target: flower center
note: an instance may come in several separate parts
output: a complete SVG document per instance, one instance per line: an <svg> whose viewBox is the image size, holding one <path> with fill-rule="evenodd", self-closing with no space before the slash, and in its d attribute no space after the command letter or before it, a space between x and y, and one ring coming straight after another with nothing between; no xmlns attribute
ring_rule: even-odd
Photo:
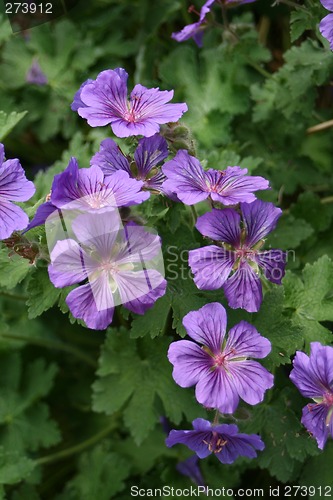
<svg viewBox="0 0 333 500"><path fill-rule="evenodd" d="M214 366L222 367L220 366L224 365L226 355L224 353L220 353L214 356L215 365L214 363Z"/></svg>
<svg viewBox="0 0 333 500"><path fill-rule="evenodd" d="M236 253L236 257L237 259L241 259L245 258L246 259L250 258L251 259L254 257L255 253L252 249L246 248L238 248L235 253Z"/></svg>
<svg viewBox="0 0 333 500"><path fill-rule="evenodd" d="M333 406L333 393L329 392L326 392L323 397L323 401L322 403L326 406L331 407L329 406Z"/></svg>
<svg viewBox="0 0 333 500"><path fill-rule="evenodd" d="M227 440L223 440L223 438L216 432L212 432L212 436L210 441L208 442L204 440L203 441L208 447L209 451L216 454L222 451L223 447L227 444Z"/></svg>

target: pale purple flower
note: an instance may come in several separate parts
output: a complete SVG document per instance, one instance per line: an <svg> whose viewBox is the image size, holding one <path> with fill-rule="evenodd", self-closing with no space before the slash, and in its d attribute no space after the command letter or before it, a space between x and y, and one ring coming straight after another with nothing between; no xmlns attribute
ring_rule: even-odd
<svg viewBox="0 0 333 500"><path fill-rule="evenodd" d="M319 449L323 449L329 436L333 437L333 347L329 346L323 346L318 342L312 342L310 345L311 349L310 356L298 350L293 361L293 369L290 374L290 378L304 397L310 398L316 402L310 403L304 407L301 421L310 433L314 436L317 441Z"/></svg>
<svg viewBox="0 0 333 500"><path fill-rule="evenodd" d="M117 68L113 70L102 71L95 80L84 83L76 94L72 107L82 117L86 119L89 125L93 127L104 126L110 124L115 135L119 137L126 137L136 135L141 135L149 137L159 132L161 124L178 121L187 108L186 103L176 104L168 103L173 97L173 91L161 91L157 88L148 89L140 84L136 85L132 91L128 101L127 92L127 84L128 74L123 68Z"/></svg>
<svg viewBox="0 0 333 500"><path fill-rule="evenodd" d="M154 136L140 139L134 155L134 162L131 162L121 151L116 143L112 139L108 138L102 141L99 152L94 155L91 160L91 165L100 167L106 176L121 170L127 172L129 176L143 182L143 189L150 190L159 192L163 191L162 186L165 176L158 165L166 159L168 155L168 149L166 140L161 135L155 134Z"/></svg>
<svg viewBox="0 0 333 500"><path fill-rule="evenodd" d="M47 84L48 82L46 75L43 72L37 60L35 59L34 59L31 66L28 71L26 77L26 81L29 83L38 85L42 86Z"/></svg>
<svg viewBox="0 0 333 500"><path fill-rule="evenodd" d="M9 238L14 231L18 230L22 230L26 228L29 222L28 216L23 210L11 202L23 202L28 200L35 194L35 188L33 183L27 180L25 173L18 159L5 160L5 153L3 144L0 144L0 240Z"/></svg>
<svg viewBox="0 0 333 500"><path fill-rule="evenodd" d="M141 314L154 305L155 301L165 293L166 287L166 282L163 276L157 269L149 268L148 263L158 255L161 249L159 237L134 224L128 224L123 229L120 225L119 215L113 210L107 209L101 212L80 214L72 223L72 230L77 240L67 239L57 242L51 254L51 263L48 269L51 282L59 289L74 284L83 283L68 294L66 302L74 317L83 320L89 328L100 330L107 328L112 321L115 306L121 304L134 313Z"/></svg>
<svg viewBox="0 0 333 500"><path fill-rule="evenodd" d="M180 150L172 160L165 163L162 170L168 179L162 184L165 189L176 194L179 199L185 204L192 205L210 197L214 201L219 202L225 205L233 205L243 202L252 203L256 198L253 191L269 189L269 182L264 178L257 176L247 176L247 169L241 169L239 166L229 167L225 170L212 170L204 171L198 159L189 155L186 150Z"/></svg>
<svg viewBox="0 0 333 500"><path fill-rule="evenodd" d="M189 264L194 275L194 281L199 289L210 290L215 290L223 287L230 308L242 308L250 312L258 312L262 301L262 291L261 274L273 283L280 284L285 272L286 258L286 253L277 249L261 251L264 239L275 227L282 211L271 203L257 200L249 204L244 202L240 204L242 216L234 209L228 208L221 210L215 209L198 218L196 225L201 234L218 242L220 246L212 245L189 251Z"/></svg>
<svg viewBox="0 0 333 500"><path fill-rule="evenodd" d="M64 172L55 176L52 186L50 200L42 205L38 208L34 218L28 226L28 230L40 225L44 224L49 215L59 209L75 209L87 211L92 211L102 209L108 207L122 207L134 205L143 202L149 197L149 193L142 192L143 182L131 179L128 173L124 171L118 171L111 175L105 175L98 166L79 169L76 158L72 158Z"/></svg>
<svg viewBox="0 0 333 500"><path fill-rule="evenodd" d="M188 334L196 343L186 340L182 340L171 343L168 353L168 359L173 365L173 377L177 384L184 388L196 385L196 398L199 403L209 408L216 408L223 413L233 413L237 408L240 398L249 404L254 405L262 401L266 390L273 386L273 376L259 363L247 358L263 358L267 356L271 349L270 341L261 336L253 326L243 320L231 329L226 337L227 318L225 308L220 303L210 303L198 310L188 313L183 320L183 324Z"/></svg>
<svg viewBox="0 0 333 500"><path fill-rule="evenodd" d="M326 38L330 43L330 47L332 51L333 49L333 0L320 0L322 5L328 10L332 12L322 19L319 25L319 29L322 36Z"/></svg>
<svg viewBox="0 0 333 500"><path fill-rule="evenodd" d="M222 464L231 464L240 456L251 458L257 457L256 450L263 450L265 445L257 434L247 434L239 433L237 425L231 424L227 424L213 425L205 419L198 418L193 421L193 430L172 430L166 440L166 446L171 447L177 444L183 444L196 453L199 458L205 458L213 453Z"/></svg>
<svg viewBox="0 0 333 500"><path fill-rule="evenodd" d="M171 37L177 41L182 42L187 40L193 38L196 43L199 47L202 47L203 32L204 32L206 20L206 16L210 11L212 7L216 0L207 0L202 7L199 14L199 20L196 22L186 26L180 31L175 33L172 33ZM240 5L253 2L257 0L223 0L219 2L227 6ZM190 7L189 11L194 11L193 7Z"/></svg>

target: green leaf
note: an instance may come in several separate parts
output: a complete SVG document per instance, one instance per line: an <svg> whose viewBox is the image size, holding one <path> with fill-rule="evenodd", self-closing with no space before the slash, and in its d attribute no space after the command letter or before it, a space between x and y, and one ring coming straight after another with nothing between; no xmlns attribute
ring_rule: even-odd
<svg viewBox="0 0 333 500"><path fill-rule="evenodd" d="M78 474L67 484L66 489L69 494L69 498L76 500L90 500L96 498L100 500L108 500L116 496L116 494L124 489L125 485L124 481L128 477L130 468L128 462L118 454L111 451L111 447L109 441L104 441L90 451L85 453L80 456Z"/></svg>
<svg viewBox="0 0 333 500"><path fill-rule="evenodd" d="M179 424L183 413L191 419L198 415L198 409L190 392L179 388L174 382L171 375L171 366L166 357L169 341L165 338L155 339L153 343L146 337L136 342L128 340L124 332L117 332L110 330L99 360L98 378L93 385L93 407L95 411L111 414L119 410L124 406L124 420L137 444L141 443L157 423L160 414L164 414L174 422ZM164 410L159 414L155 405L157 396L163 402Z"/></svg>
<svg viewBox="0 0 333 500"><path fill-rule="evenodd" d="M332 333L319 322L333 321L333 263L326 255L317 260L313 265L307 264L303 270L301 278L291 272L287 272L283 282L286 296L285 307L288 311L293 324L301 328L307 348L310 342L317 341L324 343L332 343Z"/></svg>
<svg viewBox="0 0 333 500"><path fill-rule="evenodd" d="M279 220L277 227L269 236L267 239L267 243L273 248L278 248L285 250L297 248L300 244L314 233L314 230L309 223L302 219L296 219L291 215L283 215Z"/></svg>
<svg viewBox="0 0 333 500"><path fill-rule="evenodd" d="M56 444L60 439L59 431L55 422L49 418L49 411L47 405L39 401L48 394L52 386L54 377L57 371L56 366L52 364L47 367L44 360L38 359L23 369L19 354L2 355L1 363L2 369L0 376L0 443L7 450L15 450L20 453L26 450L35 451L41 447L46 447Z"/></svg>
<svg viewBox="0 0 333 500"><path fill-rule="evenodd" d="M300 484L310 486L316 487L315 495L310 497L316 500L321 500L323 497L331 495L331 490L333 487L332 466L333 460L333 442L328 441L324 451L318 456L310 458L305 465L300 480ZM321 487L321 490L318 488Z"/></svg>
<svg viewBox="0 0 333 500"><path fill-rule="evenodd" d="M303 219L309 223L315 231L319 232L324 231L330 226L333 216L333 206L330 204L322 204L319 196L311 192L303 192L298 198L296 204L292 205L291 212L295 217Z"/></svg>
<svg viewBox="0 0 333 500"><path fill-rule="evenodd" d="M146 335L150 335L151 338L155 338L157 336L162 334L164 330L168 317L170 309L170 303L167 295L165 295L156 302L154 306L145 313L144 316L134 315L134 317L131 326L131 330L130 334L132 338L144 337Z"/></svg>
<svg viewBox="0 0 333 500"><path fill-rule="evenodd" d="M10 251L6 248L2 248L0 251L0 286L10 289L14 288L15 286L23 280L28 273L31 267L31 265L28 260L20 256L15 253Z"/></svg>
<svg viewBox="0 0 333 500"><path fill-rule="evenodd" d="M27 290L28 292L29 298L27 302L28 308L28 315L29 319L35 318L54 305L60 296L61 290L54 287L50 281L47 270L43 268L44 269L37 269L35 273L33 273L29 281Z"/></svg>
<svg viewBox="0 0 333 500"><path fill-rule="evenodd" d="M34 461L24 456L17 451L12 450L7 452L3 447L0 447L0 484L14 484L19 482L28 477L34 469L35 465Z"/></svg>
<svg viewBox="0 0 333 500"><path fill-rule="evenodd" d="M266 293L261 307L259 312L252 315L252 322L261 335L268 338L272 344L272 350L264 362L269 368L290 362L290 356L294 354L297 349L301 348L303 343L302 330L300 326L292 322L289 318L284 315L284 292L283 287L275 287L274 289Z"/></svg>
<svg viewBox="0 0 333 500"><path fill-rule="evenodd" d="M27 111L24 111L19 113L15 112L11 112L10 114L5 113L4 111L0 111L0 141L3 141L4 139L13 129L23 118L27 113Z"/></svg>

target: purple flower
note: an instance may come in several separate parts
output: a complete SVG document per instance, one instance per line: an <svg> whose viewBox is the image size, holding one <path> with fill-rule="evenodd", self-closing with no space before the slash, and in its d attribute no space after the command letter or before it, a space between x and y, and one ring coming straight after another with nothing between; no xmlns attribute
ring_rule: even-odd
<svg viewBox="0 0 333 500"><path fill-rule="evenodd" d="M213 452L222 464L232 464L239 456L243 456L254 459L257 455L256 450L264 450L264 444L259 436L255 434L248 435L238 432L238 427L233 424L223 424L214 426L209 421L200 418L193 420L193 426L194 430L172 430L166 440L166 445L170 447L180 443L185 445L190 449L196 453L199 458L205 458Z"/></svg>
<svg viewBox="0 0 333 500"><path fill-rule="evenodd" d="M322 5L328 10L332 12L332 13L327 15L326 17L322 19L319 25L319 29L323 37L325 37L330 43L330 47L332 51L333 49L333 0L320 0Z"/></svg>
<svg viewBox="0 0 333 500"><path fill-rule="evenodd" d="M196 484L199 486L204 486L204 480L202 476L197 455L193 455L185 460L178 463L176 467L177 471L181 473L182 475L187 476Z"/></svg>
<svg viewBox="0 0 333 500"><path fill-rule="evenodd" d="M40 65L36 59L34 59L30 68L27 73L26 77L26 81L29 83L38 85L42 86L48 83L47 77L46 76L41 69Z"/></svg>
<svg viewBox="0 0 333 500"><path fill-rule="evenodd" d="M14 231L26 228L29 222L28 215L20 208L11 202L21 202L29 200L35 192L34 184L26 178L25 173L18 159L12 159L4 161L5 157L4 146L0 143L0 239L4 239L9 238Z"/></svg>
<svg viewBox="0 0 333 500"><path fill-rule="evenodd" d="M84 87L88 84L90 84L94 82L94 81L95 80L89 79L82 83L82 84L79 89L76 93L74 97L74 99L71 105L71 109L74 111L79 111L77 110L81 107L85 107L85 105L82 101L80 95L81 97L81 92Z"/></svg>
<svg viewBox="0 0 333 500"><path fill-rule="evenodd" d="M128 101L127 94L127 84L128 74L124 69L118 68L114 70L107 70L100 73L95 80L85 82L75 96L72 108L76 110L81 117L85 118L91 127L103 126L110 124L115 135L119 137L126 137L136 135L151 136L158 132L161 124L178 121L182 114L187 111L186 103L178 104L169 104L173 96L173 91L161 91L157 88L148 89L140 84L136 85L132 91Z"/></svg>
<svg viewBox="0 0 333 500"><path fill-rule="evenodd" d="M188 205L192 205L206 199L210 196L213 201L219 202L225 205L233 205L242 202L252 203L256 198L252 191L269 189L269 184L267 180L261 177L247 176L247 169L242 169L238 166L230 167L223 171L211 169L205 172L196 157L190 156L186 150L179 150L174 159L166 163L163 167L163 171L167 178L162 186L170 192L174 192L181 201Z"/></svg>
<svg viewBox="0 0 333 500"><path fill-rule="evenodd" d="M142 314L155 303L155 301L165 293L166 282L162 275L157 269L149 268L149 262L158 256L161 250L160 240L158 236L150 233L142 227L131 224L121 228L119 215L113 210L106 209L98 212L82 214L75 218L72 224L72 230L77 240L68 239L57 241L51 254L51 263L48 270L51 282L59 288L79 283L86 282L70 292L66 298L66 302L71 312L75 318L83 319L89 328L100 330L107 328L112 321L115 305L122 304L133 313Z"/></svg>
<svg viewBox="0 0 333 500"><path fill-rule="evenodd" d="M100 167L106 176L121 170L126 172L131 177L143 182L143 189L146 189L159 192L163 191L162 187L165 177L158 165L167 158L168 154L167 142L162 136L155 134L154 136L141 139L134 154L134 162L130 162L128 158L124 156L116 143L110 138L103 140L100 146L100 150L91 158L91 165Z"/></svg>
<svg viewBox="0 0 333 500"><path fill-rule="evenodd" d="M333 347L329 346L323 346L318 342L313 342L310 344L311 350L310 357L298 350L293 362L293 369L290 374L290 378L304 397L313 399L316 403L311 403L303 408L302 417L301 421L310 433L314 436L317 441L319 449L323 449L329 436L333 437Z"/></svg>
<svg viewBox="0 0 333 500"><path fill-rule="evenodd" d="M183 324L189 336L199 344L184 339L170 344L168 358L173 365L173 377L177 384L184 388L196 385L196 398L198 402L209 408L216 408L223 413L232 413L236 410L240 398L249 404L254 405L262 401L266 390L273 386L273 376L256 361L248 360L248 358L264 358L271 350L271 343L259 334L253 326L243 320L231 329L226 339L226 313L224 307L218 303L212 303L206 305L197 311L190 312L183 318Z"/></svg>
<svg viewBox="0 0 333 500"><path fill-rule="evenodd" d="M262 286L260 276L260 270L266 278L273 283L280 284L285 272L286 258L286 253L280 250L274 249L266 251L259 251L264 242L263 238L274 229L282 211L271 203L256 200L252 203L240 203L242 218L236 210L228 208L221 210L215 209L198 218L196 227L203 235L220 242L220 246L212 245L189 251L189 264L194 275L194 281L199 289L214 290L223 287L230 308L242 308L250 312L258 312L262 301Z"/></svg>
<svg viewBox="0 0 333 500"><path fill-rule="evenodd" d="M28 230L45 223L47 217L58 209L66 210L71 209L77 209L87 211L92 211L102 209L106 207L121 207L133 205L143 202L149 197L149 193L141 192L143 182L130 178L127 172L123 171L118 171L111 175L105 175L98 166L79 169L77 160L72 157L65 171L55 176L52 186L50 201L43 204L38 208L34 218L28 226Z"/></svg>
<svg viewBox="0 0 333 500"><path fill-rule="evenodd" d="M213 4L214 4L215 0L207 0L201 9L198 22L185 26L181 31L176 33L172 33L172 38L179 42L182 42L189 39L189 38L193 38L196 43L199 47L202 47L202 42L204 25L206 16L210 11Z"/></svg>
<svg viewBox="0 0 333 500"><path fill-rule="evenodd" d="M206 20L206 16L210 11L212 6L216 0L207 0L202 7L199 14L199 20L195 23L186 26L180 31L176 33L172 33L171 37L177 41L182 42L187 40L193 38L196 43L199 47L202 47L203 32L204 32ZM225 4L227 6L240 5L253 2L256 0L223 0L219 3ZM194 11L193 7L190 7L189 11Z"/></svg>

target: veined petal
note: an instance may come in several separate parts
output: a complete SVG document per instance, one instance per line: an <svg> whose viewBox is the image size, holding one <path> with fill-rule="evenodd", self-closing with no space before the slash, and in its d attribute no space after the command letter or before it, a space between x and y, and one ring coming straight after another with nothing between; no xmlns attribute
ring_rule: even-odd
<svg viewBox="0 0 333 500"><path fill-rule="evenodd" d="M155 123L161 124L178 121L181 117L183 113L187 111L187 105L184 103L178 104L170 104L169 102L173 97L174 91L160 91L159 88L154 88L148 89L138 83L133 89L130 95L130 100L131 110L137 118L135 121L142 122L146 119L154 120Z"/></svg>
<svg viewBox="0 0 333 500"><path fill-rule="evenodd" d="M333 49L333 14L328 15L322 19L319 25L319 30L323 37L325 37L330 43L330 47L332 51Z"/></svg>
<svg viewBox="0 0 333 500"><path fill-rule="evenodd" d="M227 321L226 312L223 306L216 302L215 303L211 303L204 306L197 311L190 311L183 319L183 324L189 336L200 344L209 347L213 354L217 354L220 353L226 330Z"/></svg>
<svg viewBox="0 0 333 500"><path fill-rule="evenodd" d="M11 159L4 162L0 168L0 199L7 201L17 201L21 202L29 200L35 192L35 187L33 182L27 180L25 173L18 159Z"/></svg>
<svg viewBox="0 0 333 500"><path fill-rule="evenodd" d="M260 279L255 272L249 265L247 262L242 262L236 272L224 283L223 288L228 301L228 305L232 308L242 308L249 312L256 312L259 310L262 300L262 287Z"/></svg>
<svg viewBox="0 0 333 500"><path fill-rule="evenodd" d="M313 404L311 403L303 408L301 422L306 428L315 438L317 442L319 449L323 449L329 436L330 426L327 426L326 423L328 413L328 409L325 405L319 404Z"/></svg>
<svg viewBox="0 0 333 500"><path fill-rule="evenodd" d="M115 256L115 261L119 265L127 263L142 263L142 265L149 260L151 260L157 256L161 251L161 240L159 236L153 232L149 232L146 228L132 223L126 225L120 234L123 244L119 246L119 250Z"/></svg>
<svg viewBox="0 0 333 500"><path fill-rule="evenodd" d="M144 269L146 270L132 271L119 271L114 276L118 289L120 297L120 303L134 312L141 314L140 308L143 306L144 310L152 306L157 299L158 298L165 293L166 286L166 282L163 276L157 271L153 269ZM134 310L136 305L139 310Z"/></svg>
<svg viewBox="0 0 333 500"><path fill-rule="evenodd" d="M244 456L248 458L253 458L257 457L256 450L263 450L265 446L263 442L259 436L253 434L249 435L240 433L235 436L226 434L225 438L227 441L226 445L222 447L221 452L217 453L216 456L222 464L230 464L234 462L239 456Z"/></svg>
<svg viewBox="0 0 333 500"><path fill-rule="evenodd" d="M254 259L263 270L266 278L273 283L277 284L281 284L281 281L285 274L285 270L287 254L281 250L275 249L265 251L254 254Z"/></svg>
<svg viewBox="0 0 333 500"><path fill-rule="evenodd" d="M231 245L236 248L238 248L240 244L240 236L241 232L240 227L240 215L233 209L228 208L223 210L215 209L198 218L196 225L196 227L202 235L206 236L216 241L220 241Z"/></svg>
<svg viewBox="0 0 333 500"><path fill-rule="evenodd" d="M249 203L253 202L256 198L253 192L260 190L264 190L269 189L269 182L265 179L261 177L251 176L246 175L248 170L236 166L234 167L228 167L225 171L212 170L208 170L206 174L209 184L209 188L212 199L226 205L234 205L240 202L245 202Z"/></svg>
<svg viewBox="0 0 333 500"><path fill-rule="evenodd" d="M333 0L320 0L321 4L328 10L333 11Z"/></svg>
<svg viewBox="0 0 333 500"><path fill-rule="evenodd" d="M44 224L48 217L53 213L58 210L57 207L50 202L46 202L44 203L38 207L34 217L25 230L28 231L33 228Z"/></svg>
<svg viewBox="0 0 333 500"><path fill-rule="evenodd" d="M69 293L66 299L66 302L71 312L75 318L84 320L84 321L89 328L96 330L104 330L111 324L114 312L114 308L112 308L101 310L97 310L96 303L90 282L88 284L80 286Z"/></svg>
<svg viewBox="0 0 333 500"><path fill-rule="evenodd" d="M100 146L100 150L92 158L90 163L92 167L95 165L99 167L106 176L111 175L119 170L127 172L130 177L133 177L128 160L121 152L118 145L112 139L108 138L101 142Z"/></svg>
<svg viewBox="0 0 333 500"><path fill-rule="evenodd" d="M172 447L176 444L183 444L196 453L199 458L206 458L211 453L208 448L207 442L209 442L212 434L210 430L205 432L201 431L191 430L172 430L167 438L165 442L168 447Z"/></svg>
<svg viewBox="0 0 333 500"><path fill-rule="evenodd" d="M54 205L59 208L67 204L69 204L74 200L80 199L80 193L78 189L78 185L79 170L78 163L76 158L72 157L69 162L67 168L61 173L56 175L53 180L52 189L51 200Z"/></svg>
<svg viewBox="0 0 333 500"><path fill-rule="evenodd" d="M141 314L142 315L155 304L156 300L157 300L165 294L166 290L167 283L165 279L161 279L161 280L157 286L151 290L146 294L139 297L123 304L124 307L137 314Z"/></svg>
<svg viewBox="0 0 333 500"><path fill-rule="evenodd" d="M11 201L0 200L0 240L2 240L10 237L13 232L17 230L22 230L26 228L29 222L29 219L25 212L19 207L10 202Z"/></svg>
<svg viewBox="0 0 333 500"><path fill-rule="evenodd" d="M166 140L161 136L158 133L153 136L149 137L145 137L139 141L138 146L134 154L134 158L138 169L138 177L142 180L146 178L151 170L162 161L167 158L168 154L168 149Z"/></svg>
<svg viewBox="0 0 333 500"><path fill-rule="evenodd" d="M275 207L273 203L265 202L257 200L252 203L241 203L241 209L243 217L243 220L247 236L245 242L248 247L252 247L271 232L275 229L278 220L282 213L280 208Z"/></svg>
<svg viewBox="0 0 333 500"><path fill-rule="evenodd" d="M255 361L248 360L244 361L231 361L228 364L228 373L232 380L233 385L239 396L247 403L253 405L263 401L265 391L273 386L274 379L273 375L266 370L261 364Z"/></svg>
<svg viewBox="0 0 333 500"><path fill-rule="evenodd" d="M213 369L202 374L196 386L196 398L199 403L210 408L218 408L221 413L233 413L237 408L239 401L239 396L234 386L231 376L223 369Z"/></svg>
<svg viewBox="0 0 333 500"><path fill-rule="evenodd" d="M76 111L81 107L85 107L85 104L82 102L81 97L81 92L84 87L88 84L90 84L94 82L94 80L90 79L89 79L82 83L82 84L79 89L74 96L73 103L72 101L71 107L72 111Z"/></svg>
<svg viewBox="0 0 333 500"><path fill-rule="evenodd" d="M225 353L229 353L227 359L231 361L235 358L243 357L264 358L271 352L271 342L266 338L261 336L253 325L245 321L242 321L231 328L228 334L228 338L224 350Z"/></svg>
<svg viewBox="0 0 333 500"><path fill-rule="evenodd" d="M173 371L173 377L175 381L179 386L184 388L193 386L199 381L204 372L209 371L211 362L211 358L206 352L193 342L185 340L182 340L171 343L168 352L168 358L170 362L174 366Z"/></svg>
<svg viewBox="0 0 333 500"><path fill-rule="evenodd" d="M58 241L51 253L51 263L48 268L49 275L50 279L54 286L60 288L82 282L87 278L89 273L96 267L96 263L90 259L88 255L84 251L75 240L67 239L66 240Z"/></svg>
<svg viewBox="0 0 333 500"><path fill-rule="evenodd" d="M163 187L172 192L176 193L179 199L184 203L188 205L192 205L201 201L207 198L209 194L208 192L205 173L199 161L194 157L189 155L186 150L179 150L173 160L165 163L162 169L167 178L163 185Z"/></svg>
<svg viewBox="0 0 333 500"><path fill-rule="evenodd" d="M113 195L117 207L122 207L134 205L141 203L149 198L150 194L149 192L145 192L141 190L144 183L135 179L130 178L127 172L119 170L111 176L108 176L105 180L105 190Z"/></svg>
<svg viewBox="0 0 333 500"><path fill-rule="evenodd" d="M199 289L210 290L215 290L220 288L228 278L230 274L236 259L234 252L226 250L214 245L213 245L189 251L189 265L194 276L194 282Z"/></svg>

